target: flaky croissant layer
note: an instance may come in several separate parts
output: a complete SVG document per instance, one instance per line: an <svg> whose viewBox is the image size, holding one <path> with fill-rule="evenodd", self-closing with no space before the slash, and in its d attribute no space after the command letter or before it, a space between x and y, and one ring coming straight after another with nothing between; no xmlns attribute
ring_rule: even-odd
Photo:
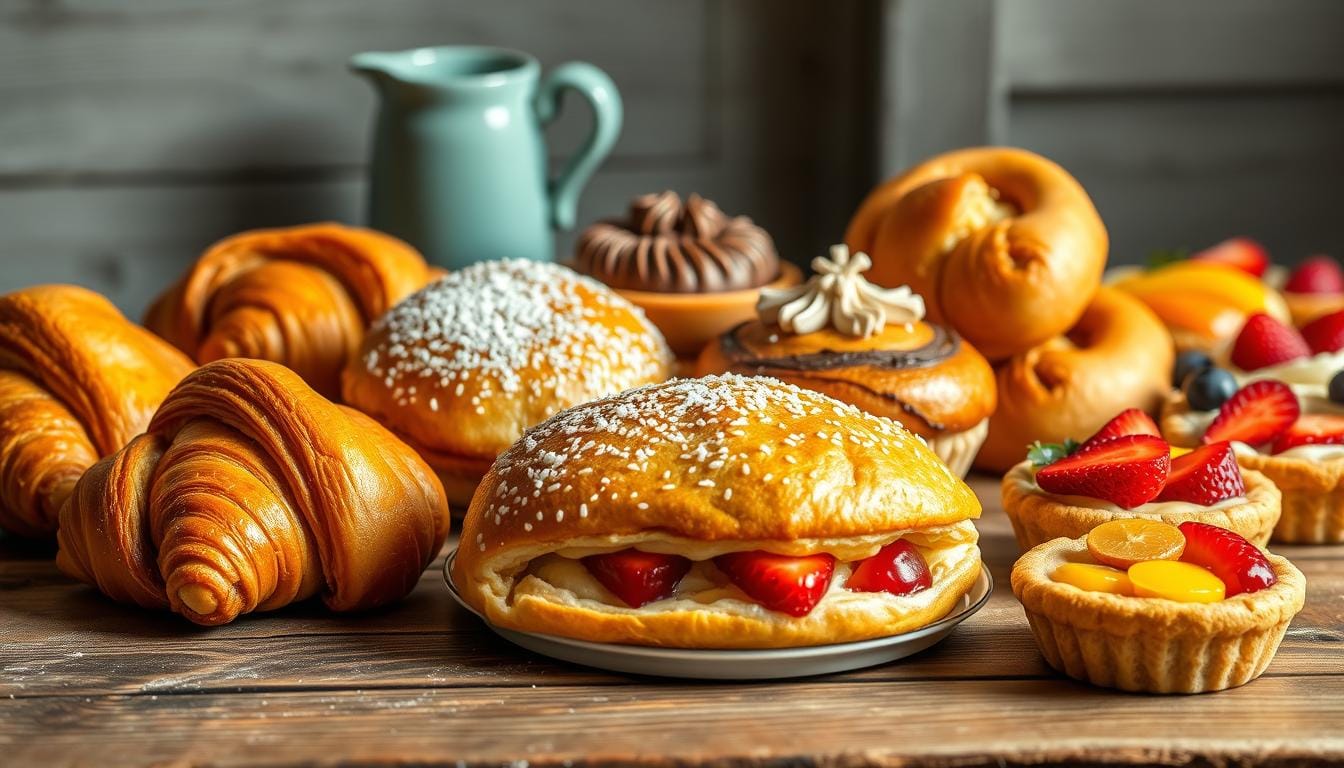
<svg viewBox="0 0 1344 768"><path fill-rule="evenodd" d="M165 395L193 366L188 359L161 339L128 321L102 296L75 286L47 284L0 296L0 528L28 538L49 538L55 534L59 510L83 472L100 457L116 451L143 429Z"/></svg>
<svg viewBox="0 0 1344 768"><path fill-rule="evenodd" d="M243 232L212 245L182 278L157 299L146 315L146 325L201 363L231 357L263 359L285 364L326 397L338 396L340 371L356 350L368 324L406 296L425 285L434 274L417 251L400 240L373 230L329 223Z"/></svg>
<svg viewBox="0 0 1344 768"><path fill-rule="evenodd" d="M361 610L399 599L411 590L448 535L449 511L441 484L417 454L368 417L325 400L284 366L256 360L230 359L208 364L186 378L167 398L145 434L87 471L61 513L58 564L66 573L94 585L113 599L155 609L169 609L201 625L224 624L245 613L277 609L320 593L333 611Z"/></svg>

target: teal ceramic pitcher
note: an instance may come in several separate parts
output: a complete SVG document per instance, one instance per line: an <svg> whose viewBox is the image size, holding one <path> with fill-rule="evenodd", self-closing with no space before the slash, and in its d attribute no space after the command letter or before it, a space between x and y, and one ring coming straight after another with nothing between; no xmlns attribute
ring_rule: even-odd
<svg viewBox="0 0 1344 768"><path fill-rule="evenodd" d="M381 101L375 125L368 203L369 225L407 240L438 265L454 270L479 261L504 258L553 259L553 228L572 229L582 188L617 140L622 122L622 102L610 78L594 66L580 62L563 63L543 78L536 58L521 52L489 47L431 47L399 52L365 52L351 58L351 69L372 79ZM558 115L564 90L573 89L590 103L595 116L591 134L554 179L548 176L544 127Z"/></svg>

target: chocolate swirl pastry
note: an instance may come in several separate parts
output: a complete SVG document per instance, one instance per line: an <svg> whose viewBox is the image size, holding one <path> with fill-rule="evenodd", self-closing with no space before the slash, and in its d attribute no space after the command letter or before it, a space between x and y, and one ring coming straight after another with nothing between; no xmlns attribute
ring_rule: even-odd
<svg viewBox="0 0 1344 768"><path fill-rule="evenodd" d="M576 270L594 277L614 288L672 293L708 293L756 288L775 280L779 273L779 258L769 235L745 216L727 217L713 202L692 194L684 203L674 191L635 197L627 220L602 221L586 229L577 245Z"/></svg>

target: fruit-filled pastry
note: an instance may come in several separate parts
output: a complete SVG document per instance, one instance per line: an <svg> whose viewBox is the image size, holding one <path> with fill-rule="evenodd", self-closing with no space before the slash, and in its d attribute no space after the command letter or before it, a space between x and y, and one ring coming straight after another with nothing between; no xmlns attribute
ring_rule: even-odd
<svg viewBox="0 0 1344 768"><path fill-rule="evenodd" d="M1213 353L1226 347L1250 315L1267 314L1283 322L1289 321L1289 307L1277 291L1261 279L1270 265L1267 253L1261 245L1247 238L1231 238L1185 258L1178 258L1150 268L1120 267L1107 272L1107 281L1114 287L1137 298L1153 310L1170 331L1178 350Z"/></svg>
<svg viewBox="0 0 1344 768"><path fill-rule="evenodd" d="M482 262L444 277L404 300L376 322L343 375L344 400L382 422L418 451L439 474L453 505L466 505L491 463L527 429L569 406L668 378L671 356L661 336L637 308L598 282L559 265L523 260Z"/></svg>
<svg viewBox="0 0 1344 768"><path fill-rule="evenodd" d="M1062 536L1071 539L1087 533L1100 525L1122 520L1163 521L1172 524L1194 521L1228 528L1260 545L1267 542L1280 514L1280 493L1263 474L1241 468L1230 443L1222 440L1191 449L1173 448L1160 436L1157 424L1144 412L1132 409L1122 412L1084 442L1068 441L1064 444L1034 444L1025 459L1004 476L1001 489L1004 506L1022 551Z"/></svg>
<svg viewBox="0 0 1344 768"><path fill-rule="evenodd" d="M953 329L924 322L924 302L907 287L884 289L869 283L861 273L872 264L864 253L851 254L845 245L836 245L829 258L817 257L813 262L814 275L803 287L763 291L758 307L759 319L739 325L706 346L697 364L700 375L724 372L768 376L830 395L875 414L897 420L924 439L958 476L965 474L984 440L996 401L994 374L987 361Z"/></svg>
<svg viewBox="0 0 1344 768"><path fill-rule="evenodd" d="M1291 270L1281 267L1271 267L1265 276L1266 282L1278 288L1286 303L1294 324L1301 327L1322 316L1344 310L1344 271L1335 259L1326 255L1315 255L1304 260Z"/></svg>
<svg viewBox="0 0 1344 768"><path fill-rule="evenodd" d="M1305 578L1288 560L1263 551L1232 530L1189 520L1177 526L1151 519L1125 519L1102 524L1083 537L1056 539L1033 548L1017 561L1011 573L1012 589L1024 608L1034 636L1047 662L1062 673L1098 686L1153 693L1199 693L1239 686L1259 676L1271 661L1293 617L1304 606Z"/></svg>
<svg viewBox="0 0 1344 768"><path fill-rule="evenodd" d="M981 567L976 531L971 521L981 510L975 495L917 437L896 423L814 392L766 378L728 375L655 384L567 410L534 429L500 457L478 491L465 520L452 575L466 601L496 626L602 642L694 648L771 648L855 641L905 632L942 618L971 590Z"/></svg>
<svg viewBox="0 0 1344 768"><path fill-rule="evenodd" d="M1344 543L1344 374L1344 312L1321 316L1299 331L1264 314L1250 317L1225 356L1212 357L1193 353L1183 355L1175 373L1179 385L1166 400L1161 419L1162 432L1174 445L1193 446L1221 442L1230 442L1242 468L1262 472L1282 491L1282 515L1274 532L1275 541L1302 543Z"/></svg>

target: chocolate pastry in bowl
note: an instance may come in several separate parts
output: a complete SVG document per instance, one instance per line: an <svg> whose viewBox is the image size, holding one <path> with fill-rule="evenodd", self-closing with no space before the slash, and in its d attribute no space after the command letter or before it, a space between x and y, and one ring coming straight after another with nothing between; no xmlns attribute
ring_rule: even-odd
<svg viewBox="0 0 1344 768"><path fill-rule="evenodd" d="M989 416L995 409L997 397L993 371L986 360L952 329L924 322L924 302L906 286L887 290L871 284L860 274L872 264L864 253L851 254L845 245L833 246L830 258L813 259L815 274L805 285L790 289L763 291L758 307L760 318L740 324L706 346L697 362L700 375L725 372L769 376L826 394L872 413L897 420L924 439L953 472L964 475L985 438Z"/></svg>
<svg viewBox="0 0 1344 768"><path fill-rule="evenodd" d="M578 240L574 269L601 281L644 310L652 322L663 332L673 350L682 357L693 357L709 339L750 317L761 287L797 284L801 276L794 266L781 263L770 235L745 216L727 216L712 202L692 193L684 202L674 191L635 197L626 218L598 222L587 229Z"/></svg>

